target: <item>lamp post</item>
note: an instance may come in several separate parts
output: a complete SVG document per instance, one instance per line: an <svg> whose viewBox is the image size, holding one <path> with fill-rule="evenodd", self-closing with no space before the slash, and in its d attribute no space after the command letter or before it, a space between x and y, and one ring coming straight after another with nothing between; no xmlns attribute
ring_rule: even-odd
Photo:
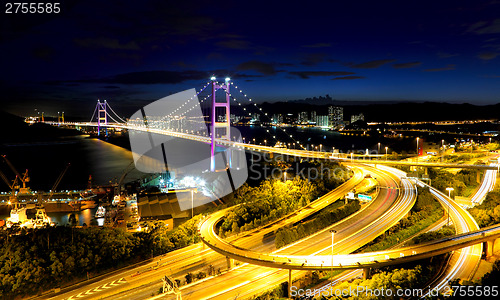
<svg viewBox="0 0 500 300"><path fill-rule="evenodd" d="M419 149L419 137L417 137L416 140L417 147L416 150L416 164L417 162L416 169L416 174L417 176L416 176L418 180L418 163Z"/></svg>
<svg viewBox="0 0 500 300"><path fill-rule="evenodd" d="M322 144L320 144L320 152L322 152Z"/></svg>
<svg viewBox="0 0 500 300"><path fill-rule="evenodd" d="M377 154L380 154L380 142L378 142L378 150Z"/></svg>
<svg viewBox="0 0 500 300"><path fill-rule="evenodd" d="M440 158L441 164L443 162L444 150L444 138L442 141L442 147L441 160Z"/></svg>
<svg viewBox="0 0 500 300"><path fill-rule="evenodd" d="M333 259L334 253L333 249L334 241L334 235L336 232L336 230L330 230L331 235L332 233L332 238L331 255L331 277L333 282L333 280ZM332 284L334 283L332 282Z"/></svg>
<svg viewBox="0 0 500 300"><path fill-rule="evenodd" d="M451 201L451 191L455 190L451 187L449 187L445 189L449 192L448 208L448 213L447 226L449 226L449 220L450 216L449 213L450 209L450 205L449 201Z"/></svg>
<svg viewBox="0 0 500 300"><path fill-rule="evenodd" d="M388 147L386 145L385 150L385 160L389 159L387 157L387 155Z"/></svg>
<svg viewBox="0 0 500 300"><path fill-rule="evenodd" d="M284 175L284 182L286 182L286 176L287 174L285 170Z"/></svg>
<svg viewBox="0 0 500 300"><path fill-rule="evenodd" d="M194 193L196 188L192 188L191 190L192 210L191 208L192 212L192 219L194 216Z"/></svg>
<svg viewBox="0 0 500 300"><path fill-rule="evenodd" d="M264 140L265 144L266 148L267 146L267 140Z"/></svg>

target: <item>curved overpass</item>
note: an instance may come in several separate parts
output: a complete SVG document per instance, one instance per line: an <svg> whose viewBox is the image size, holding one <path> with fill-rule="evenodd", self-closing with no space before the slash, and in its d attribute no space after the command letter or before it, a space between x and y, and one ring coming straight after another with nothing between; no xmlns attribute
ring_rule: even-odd
<svg viewBox="0 0 500 300"><path fill-rule="evenodd" d="M215 251L232 258L245 262L261 266L284 269L303 270L355 269L364 268L377 268L390 265L398 264L434 256L495 239L500 238L500 224L486 228L441 239L413 246L390 250L357 254L339 255L334 255L332 260L332 255L281 255L261 253L235 246L223 240L215 233L214 228L217 223L224 217L224 212L217 212L204 220L199 227L200 235L204 243Z"/></svg>
<svg viewBox="0 0 500 300"><path fill-rule="evenodd" d="M199 229L202 241L214 250L226 256L242 261L259 265L284 269L310 270L311 269L332 269L331 255L282 255L261 253L233 245L219 237L215 232L214 227L224 216L225 212L217 212L209 216L200 224ZM401 184L403 186L397 189L403 192L399 194L397 201L382 214L372 221L365 223L362 227L346 225L348 230L351 227L356 227L356 230L351 232L342 240L335 244L343 243L342 253L349 253L370 241L375 237L381 234L396 223L409 212L416 199L412 185L408 180L404 179ZM334 260L334 268L347 268L343 262L338 263ZM319 253L324 252L329 253L329 246L316 252ZM352 216L339 222L345 224L348 219L353 219ZM389 194L393 192L393 188L383 192ZM350 268L360 268L359 264L355 264ZM382 172L380 170L377 176L381 176ZM336 228L341 225L337 225L333 228ZM283 252L281 248L278 252Z"/></svg>

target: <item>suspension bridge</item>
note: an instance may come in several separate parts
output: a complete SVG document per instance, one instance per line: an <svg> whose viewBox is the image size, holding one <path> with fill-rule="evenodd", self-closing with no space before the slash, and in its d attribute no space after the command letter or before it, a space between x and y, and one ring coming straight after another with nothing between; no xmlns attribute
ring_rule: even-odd
<svg viewBox="0 0 500 300"><path fill-rule="evenodd" d="M486 170L498 170L500 165L482 165L397 161L381 159L381 154L335 153L315 150L295 139L293 135L288 133L286 127L273 123L268 113L264 111L253 99L247 96L229 77L222 82L217 81L216 77L212 77L199 91L194 93L183 101L176 101L177 107L169 106L167 113L159 112L153 116L146 116L143 109L139 110L143 116L125 120L117 114L106 100L102 102L98 100L91 118L89 122L66 122L59 117L57 122L51 121L44 122L53 125L81 128L86 127L96 127L98 135L108 135L108 128L123 129L131 131L144 132L180 138L209 144L212 158L211 169L215 170L214 158L218 147L224 148L233 147L240 149L265 153L272 153L304 158L327 159L352 162L356 160L362 160L366 163L370 163L399 166L418 166L422 167L463 168ZM249 141L245 142L245 138L241 141L231 134L231 106L237 107L241 113L249 117L257 113L280 131L282 140L277 135L270 132L269 126L266 130L270 145L264 145ZM238 93L248 102L244 104L233 95L232 90ZM231 160L230 151L228 153L229 163ZM254 108L253 114L249 108ZM274 142L275 146L271 146Z"/></svg>

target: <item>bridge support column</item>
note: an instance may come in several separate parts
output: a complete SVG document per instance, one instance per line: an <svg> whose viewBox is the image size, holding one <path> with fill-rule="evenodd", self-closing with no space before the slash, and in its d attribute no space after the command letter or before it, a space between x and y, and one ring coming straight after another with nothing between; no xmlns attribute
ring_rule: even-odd
<svg viewBox="0 0 500 300"><path fill-rule="evenodd" d="M233 261L230 257L226 256L226 259L228 271L232 268Z"/></svg>
<svg viewBox="0 0 500 300"><path fill-rule="evenodd" d="M486 242L485 243L484 248L485 250L486 258L493 256L494 250L494 246L495 240L491 240Z"/></svg>
<svg viewBox="0 0 500 300"><path fill-rule="evenodd" d="M288 284L288 298L292 299L291 298L291 293L292 289L291 291L292 283L292 269L289 269Z"/></svg>
<svg viewBox="0 0 500 300"><path fill-rule="evenodd" d="M363 280L369 279L371 276L371 268L367 267L369 268L363 268Z"/></svg>
<svg viewBox="0 0 500 300"><path fill-rule="evenodd" d="M428 169L426 166L424 169L424 174L427 175L428 175Z"/></svg>
<svg viewBox="0 0 500 300"><path fill-rule="evenodd" d="M478 169L476 172L476 180L479 185L481 182L481 173Z"/></svg>

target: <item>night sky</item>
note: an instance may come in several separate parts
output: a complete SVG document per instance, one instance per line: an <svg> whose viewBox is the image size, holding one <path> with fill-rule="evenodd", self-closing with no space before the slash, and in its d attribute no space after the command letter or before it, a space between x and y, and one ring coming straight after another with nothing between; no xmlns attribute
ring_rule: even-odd
<svg viewBox="0 0 500 300"><path fill-rule="evenodd" d="M500 102L500 1L302 1L298 2L282 1L84 1L61 1L61 12L57 14L6 14L2 11L0 38L1 70L0 81L2 108L15 114L32 114L35 109L54 115L63 110L68 115L91 117L97 99L107 99L115 109L123 114L132 113L144 105L167 95L191 88L200 89L213 74L221 78L229 76L250 96L258 102L300 99L328 94L335 99L346 101L434 101L459 103L488 104Z"/></svg>

